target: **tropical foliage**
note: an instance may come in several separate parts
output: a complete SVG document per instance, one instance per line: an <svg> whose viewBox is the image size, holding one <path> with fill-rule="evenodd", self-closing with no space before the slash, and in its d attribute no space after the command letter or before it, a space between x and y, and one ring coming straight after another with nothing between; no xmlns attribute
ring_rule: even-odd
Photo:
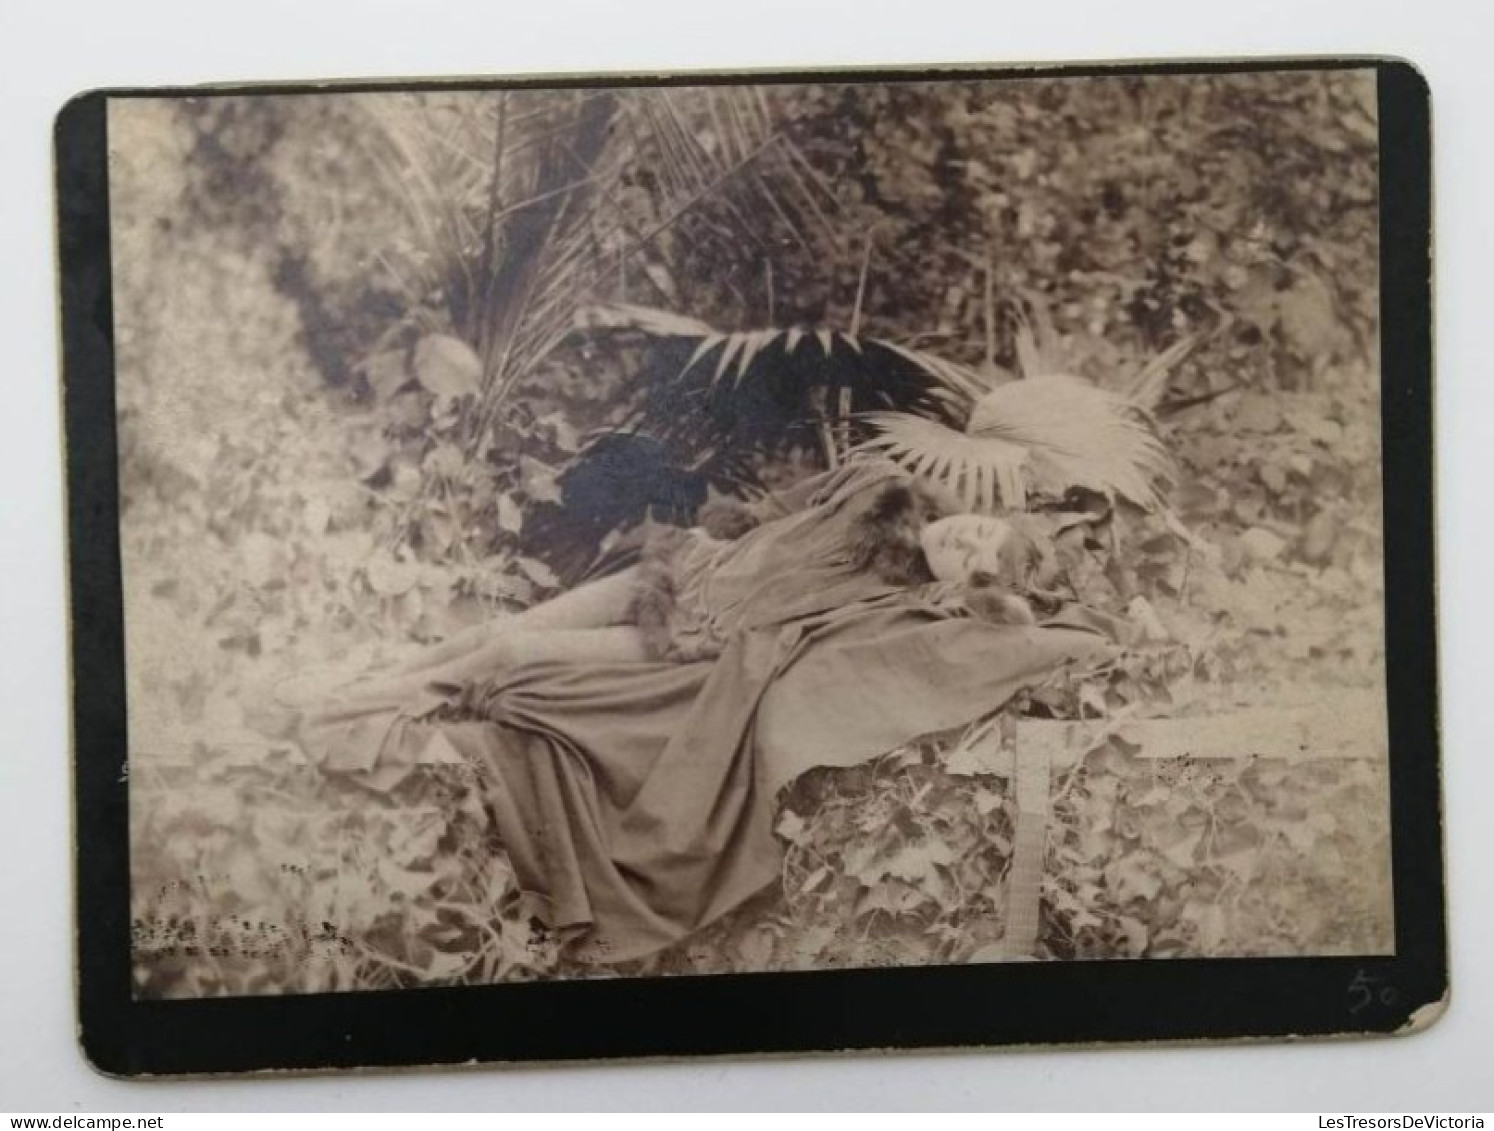
<svg viewBox="0 0 1494 1131"><path fill-rule="evenodd" d="M934 736L859 769L814 772L780 797L783 885L696 938L625 972L679 972L989 959L1004 930L1016 806L994 734L1016 719L1110 721L1307 700L1383 680L1378 431L1376 136L1373 84L1355 74L1297 74L981 82L255 97L128 103L111 124L131 739L132 858L137 990L149 996L371 988L598 973L567 961L512 878L469 769L455 759L374 789L316 769L247 707L266 684L331 663L350 670L545 598L564 581L543 553L574 478L607 436L646 436L682 513L707 492L783 482L862 448L891 454L988 508L1024 506L1083 600L1135 626L1135 644L1105 670L1067 673L967 733ZM1038 952L1056 958L1364 951L1389 945L1385 876L1385 779L1379 762L1161 764L1111 736L1055 777Z"/></svg>
<svg viewBox="0 0 1494 1131"><path fill-rule="evenodd" d="M1170 475L1169 460L1140 403L1048 369L1028 327L1017 332L1027 381L1018 382L990 370L984 374L926 351L880 339L830 329L772 328L726 333L658 311L628 307L593 312L587 326L641 331L655 340L653 357L636 382L640 400L627 425L654 437L694 466L708 468L747 450L772 454L817 440L824 462L834 467L851 449L882 455L959 493L971 510L1025 509L1030 486L1058 499L1075 486L1121 495L1149 510L1158 504L1157 483ZM1147 373L1147 382L1165 386L1165 373Z"/></svg>

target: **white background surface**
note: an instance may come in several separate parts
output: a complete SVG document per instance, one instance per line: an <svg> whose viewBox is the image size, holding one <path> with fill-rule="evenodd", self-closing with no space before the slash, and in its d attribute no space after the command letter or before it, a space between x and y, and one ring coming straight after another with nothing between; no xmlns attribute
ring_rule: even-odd
<svg viewBox="0 0 1494 1131"><path fill-rule="evenodd" d="M1489 1110L1494 1104L1494 958L1490 719L1490 598L1489 475L1494 469L1494 337L1489 334L1494 248L1494 46L1487 7L1440 0L1331 2L1255 0L1217 6L1190 0L1064 0L1047 4L793 0L724 4L703 0L427 0L421 4L379 0L127 0L118 4L0 0L0 783L0 1111L367 1110L690 1107L1105 1109ZM239 80L472 75L564 70L1030 61L1312 53L1401 54L1422 66L1433 88L1438 214L1438 456L1444 724L1454 1004L1439 1026L1415 1039L1297 1046L860 1058L143 1085L109 1081L88 1070L73 1045L61 483L49 145L51 118L68 96L88 87ZM627 1025L627 1017L596 1017L596 1025Z"/></svg>

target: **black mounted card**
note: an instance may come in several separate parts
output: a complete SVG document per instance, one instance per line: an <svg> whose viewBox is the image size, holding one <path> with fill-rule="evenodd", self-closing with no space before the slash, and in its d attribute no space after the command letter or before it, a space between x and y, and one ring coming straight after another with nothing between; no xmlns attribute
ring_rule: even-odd
<svg viewBox="0 0 1494 1131"><path fill-rule="evenodd" d="M70 530L80 1033L92 1064L126 1076L749 1053L1391 1034L1425 1027L1447 1002L1436 703L1432 513L1429 109L1423 80L1401 61L1283 60L1229 63L280 86L88 93L62 110L56 133Z"/></svg>

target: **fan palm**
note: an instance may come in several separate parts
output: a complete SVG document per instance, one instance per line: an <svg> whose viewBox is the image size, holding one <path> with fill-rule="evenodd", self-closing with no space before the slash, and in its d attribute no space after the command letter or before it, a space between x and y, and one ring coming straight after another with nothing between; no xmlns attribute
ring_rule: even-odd
<svg viewBox="0 0 1494 1131"><path fill-rule="evenodd" d="M975 401L961 431L902 413L875 413L867 419L875 434L857 446L859 451L880 455L958 495L970 511L1024 510L1032 493L1058 498L1072 488L1084 488L1152 510L1162 506L1164 489L1173 477L1173 463L1155 428L1153 416L1178 365L1191 353L1200 339L1190 335L1150 360L1116 392L1066 372L1071 362L1044 303L1039 295L1024 292L1011 306L1018 377L998 384Z"/></svg>
<svg viewBox="0 0 1494 1131"><path fill-rule="evenodd" d="M1160 487L1171 479L1171 460L1147 416L1134 402L1077 377L1057 375L1009 382L979 399L963 432L907 413L879 413L867 418L877 434L859 445L858 450L887 457L911 472L958 494L967 510L983 512L1025 508L1031 493L1058 497L1075 486L1122 498L1150 510L1161 504Z"/></svg>
<svg viewBox="0 0 1494 1131"><path fill-rule="evenodd" d="M634 403L626 426L657 438L669 449L701 466L748 451L774 451L790 445L818 446L827 462L837 463L847 445L847 426L856 414L896 410L958 425L987 387L975 370L891 341L841 330L771 327L724 333L696 319L647 308L614 304L587 309L580 321L586 329L642 333L651 347L629 391Z"/></svg>
<svg viewBox="0 0 1494 1131"><path fill-rule="evenodd" d="M786 443L817 437L828 463L853 452L882 456L958 494L970 510L1021 509L1033 493L1054 496L1078 486L1154 509L1171 474L1171 461L1154 428L1149 411L1165 389L1168 376L1193 345L1183 341L1144 367L1123 393L1106 390L1081 377L1054 373L1062 358L1051 324L1035 301L1033 317L1017 308L1016 351L1022 378L998 384L972 367L891 341L830 329L768 328L725 333L693 318L640 307L609 306L589 309L582 323L593 329L640 332L655 346L635 384L636 406L628 424L703 465L746 449L771 450ZM846 444L854 420L860 441Z"/></svg>
<svg viewBox="0 0 1494 1131"><path fill-rule="evenodd" d="M759 88L700 88L651 91L511 91L479 96L448 92L371 96L361 101L373 126L368 152L402 199L408 225L379 257L422 329L465 340L482 362L474 436L574 325L577 311L599 294L620 290L626 277L653 288L667 302L678 298L666 253L687 248L727 267L748 259L771 239L809 240L809 230L825 228L823 193L798 170L803 158L776 123L767 98ZM773 216L772 227L746 218ZM703 220L686 229L685 217Z"/></svg>

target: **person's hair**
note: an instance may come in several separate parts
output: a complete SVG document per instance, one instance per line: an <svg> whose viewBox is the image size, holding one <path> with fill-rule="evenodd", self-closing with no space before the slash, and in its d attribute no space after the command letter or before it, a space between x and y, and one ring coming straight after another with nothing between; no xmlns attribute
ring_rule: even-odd
<svg viewBox="0 0 1494 1131"><path fill-rule="evenodd" d="M983 571L975 571L966 582L963 589L966 608L976 618L996 625L1031 626L1038 622L1031 603L1020 595L1012 592L996 577Z"/></svg>
<svg viewBox="0 0 1494 1131"><path fill-rule="evenodd" d="M942 500L914 480L903 480L884 486L853 522L850 531L850 558L856 568L868 571L889 584L900 586L924 584L934 580L920 542L922 527L947 513Z"/></svg>

